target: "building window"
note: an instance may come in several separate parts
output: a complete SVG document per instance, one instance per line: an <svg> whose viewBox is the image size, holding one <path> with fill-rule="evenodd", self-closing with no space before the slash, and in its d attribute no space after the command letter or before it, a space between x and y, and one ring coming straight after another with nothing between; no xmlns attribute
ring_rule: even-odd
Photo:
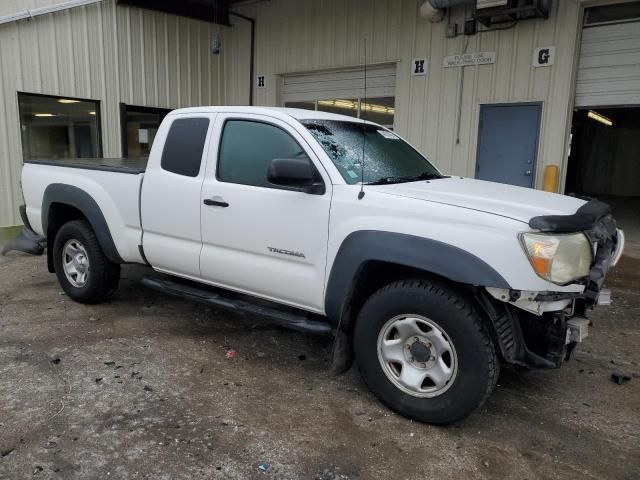
<svg viewBox="0 0 640 480"><path fill-rule="evenodd" d="M330 113L334 113L348 116L358 118L360 113L359 110L359 100L339 99L332 99L330 100L318 100L316 110Z"/></svg>
<svg viewBox="0 0 640 480"><path fill-rule="evenodd" d="M395 109L395 97L375 97L377 98L337 99L330 99L311 101L285 102L285 107L292 108L299 108L339 114L363 119L380 124L392 130L393 128Z"/></svg>
<svg viewBox="0 0 640 480"><path fill-rule="evenodd" d="M96 158L102 156L100 128L100 119L99 102L65 97L48 96L36 94L19 93L18 97L21 126L21 134L24 159Z"/></svg>
<svg viewBox="0 0 640 480"><path fill-rule="evenodd" d="M167 109L134 106L121 104L122 140L122 156L132 158L145 158L149 156L150 151L152 144L161 122L164 118L171 110Z"/></svg>
<svg viewBox="0 0 640 480"><path fill-rule="evenodd" d="M636 21L640 20L640 1L634 1L610 5L606 5L588 8L585 10L584 23L585 26L612 24Z"/></svg>

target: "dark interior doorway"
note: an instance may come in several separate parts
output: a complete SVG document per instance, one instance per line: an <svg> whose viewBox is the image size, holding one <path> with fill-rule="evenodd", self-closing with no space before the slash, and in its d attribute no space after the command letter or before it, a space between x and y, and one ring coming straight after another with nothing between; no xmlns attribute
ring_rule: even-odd
<svg viewBox="0 0 640 480"><path fill-rule="evenodd" d="M625 231L628 242L628 252L635 250L640 256L640 107L626 107L622 108L596 108L575 110L573 115L571 149L567 172L565 193L597 198L610 204L618 223Z"/></svg>
<svg viewBox="0 0 640 480"><path fill-rule="evenodd" d="M121 107L122 149L122 156L130 158L148 158L156 134L163 119L172 110L168 109L127 105L122 102Z"/></svg>

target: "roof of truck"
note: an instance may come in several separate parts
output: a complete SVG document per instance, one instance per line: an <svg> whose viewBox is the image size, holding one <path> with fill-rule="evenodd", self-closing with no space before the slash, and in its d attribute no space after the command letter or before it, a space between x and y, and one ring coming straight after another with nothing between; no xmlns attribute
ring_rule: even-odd
<svg viewBox="0 0 640 480"><path fill-rule="evenodd" d="M357 122L363 121L349 116L325 112L301 109L280 107L236 106L206 106L204 107L195 107L178 109L171 112L170 115L174 115L205 113L230 113L253 114L260 114L278 117L283 116L293 117L298 120L312 119L319 120L337 120Z"/></svg>

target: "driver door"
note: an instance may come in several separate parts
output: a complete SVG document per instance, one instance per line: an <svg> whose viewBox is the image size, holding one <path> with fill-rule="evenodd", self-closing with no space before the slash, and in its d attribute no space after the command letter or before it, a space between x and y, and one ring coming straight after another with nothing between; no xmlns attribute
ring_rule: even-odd
<svg viewBox="0 0 640 480"><path fill-rule="evenodd" d="M311 148L292 126L280 120L259 115L220 114L216 120L213 137L219 139L217 146L212 145L201 197L202 238L203 244L200 262L201 275L204 280L220 286L318 312L323 310L324 281L327 249L331 185L329 178ZM267 179L268 166L275 158L306 158L321 177L325 187L323 194L310 194L273 185Z"/></svg>

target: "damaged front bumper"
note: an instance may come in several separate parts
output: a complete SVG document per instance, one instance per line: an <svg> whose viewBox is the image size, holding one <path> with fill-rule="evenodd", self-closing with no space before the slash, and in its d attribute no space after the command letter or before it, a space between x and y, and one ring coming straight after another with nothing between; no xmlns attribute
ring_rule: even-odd
<svg viewBox="0 0 640 480"><path fill-rule="evenodd" d="M0 253L4 255L9 252L14 251L19 251L33 255L42 255L46 247L47 242L45 237L38 234L34 231L29 223L26 213L26 209L25 205L21 205L19 209L22 221L24 225L21 231L17 237L7 242Z"/></svg>
<svg viewBox="0 0 640 480"><path fill-rule="evenodd" d="M588 334L590 322L587 318L587 310L597 305L609 305L611 301L610 292L602 288L608 270L617 264L624 250L625 239L623 231L618 228L606 205L592 200L572 218L553 217L545 224L542 217L538 217L535 227L547 231L560 231L580 226L591 242L594 254L592 266L588 276L582 280L583 292L540 292L505 289L487 288L479 297L481 305L492 321L495 328L497 343L506 362L530 368L558 368L569 356L576 345L584 340Z"/></svg>

